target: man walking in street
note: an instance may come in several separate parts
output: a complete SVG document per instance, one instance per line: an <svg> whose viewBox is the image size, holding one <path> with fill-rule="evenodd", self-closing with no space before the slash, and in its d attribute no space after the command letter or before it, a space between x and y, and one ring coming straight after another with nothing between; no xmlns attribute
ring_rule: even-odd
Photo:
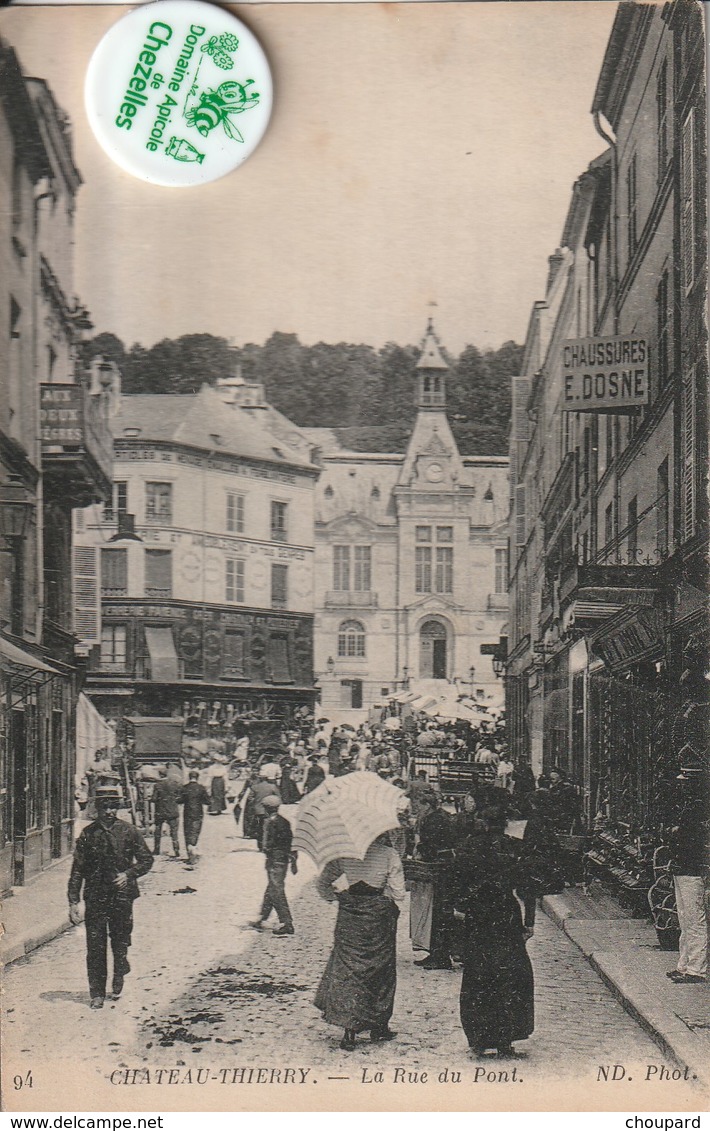
<svg viewBox="0 0 710 1131"><path fill-rule="evenodd" d="M174 856L178 857L180 853L178 832L179 818L179 802L181 787L177 782L168 779L166 767L160 767L160 779L155 785L152 798L154 810L154 855L160 855L163 824L167 823L172 841Z"/></svg>
<svg viewBox="0 0 710 1131"><path fill-rule="evenodd" d="M294 935L293 921L285 892L285 879L290 862L293 873L297 872L297 855L291 851L292 833L290 823L277 812L282 800L276 794L265 797L262 803L267 813L267 817L263 827L262 842L262 850L265 855L266 872L268 881L262 904L259 919L249 924L256 929L262 929L272 910L276 910L280 921L280 926L274 929L273 934L277 936Z"/></svg>
<svg viewBox="0 0 710 1131"><path fill-rule="evenodd" d="M693 780L696 776L692 770L683 770L678 780L681 786L680 809L677 825L671 829L671 866L680 930L679 957L676 969L666 974L675 984L705 983L707 976L708 940L705 904L705 885L710 869L708 854L708 834L707 793L700 783Z"/></svg>
<svg viewBox="0 0 710 1131"><path fill-rule="evenodd" d="M113 959L112 997L117 1000L122 992L125 975L131 970L126 956L130 946L133 921L133 902L139 895L137 879L151 869L154 860L140 832L132 825L117 819L120 797L117 789L101 786L97 792L98 819L83 830L76 844L68 888L69 916L72 925L80 923L79 901L84 890L88 982L92 1009L102 1009L106 993L107 969L107 938L110 937Z"/></svg>
<svg viewBox="0 0 710 1131"><path fill-rule="evenodd" d="M193 866L197 858L196 849L203 822L204 809L210 805L210 797L205 787L199 784L199 773L195 770L190 770L188 777L188 782L184 787L178 800L183 804L183 827L188 863Z"/></svg>

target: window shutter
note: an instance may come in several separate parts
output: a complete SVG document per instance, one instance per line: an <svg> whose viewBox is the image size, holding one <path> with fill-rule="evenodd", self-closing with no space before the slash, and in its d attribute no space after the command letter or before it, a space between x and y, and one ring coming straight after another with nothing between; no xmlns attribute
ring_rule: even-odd
<svg viewBox="0 0 710 1131"><path fill-rule="evenodd" d="M697 457L696 444L696 372L693 367L683 381L682 400L682 441L681 502L682 538L684 542L691 538L695 532L696 492L696 461Z"/></svg>
<svg viewBox="0 0 710 1131"><path fill-rule="evenodd" d="M73 629L76 636L83 642L94 644L100 642L100 618L99 585L95 547L74 546L73 573L74 609Z"/></svg>
<svg viewBox="0 0 710 1131"><path fill-rule="evenodd" d="M527 377L513 377L513 403L512 407L513 421L513 440L520 442L527 442L530 437L530 422L527 412L527 404L530 393L531 379Z"/></svg>
<svg viewBox="0 0 710 1131"><path fill-rule="evenodd" d="M526 486L524 484L515 486L515 496L516 508L515 512L516 524L516 546L522 546L525 544L526 524Z"/></svg>
<svg viewBox="0 0 710 1131"><path fill-rule="evenodd" d="M682 283L685 290L689 290L693 283L695 271L695 250L694 195L695 191L694 176L694 115L692 111L682 125L681 144L681 257Z"/></svg>

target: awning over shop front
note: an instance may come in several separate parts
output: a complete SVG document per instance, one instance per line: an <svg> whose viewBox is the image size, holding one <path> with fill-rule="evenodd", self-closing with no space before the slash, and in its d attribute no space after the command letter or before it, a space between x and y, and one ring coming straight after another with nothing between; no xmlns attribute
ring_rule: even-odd
<svg viewBox="0 0 710 1131"><path fill-rule="evenodd" d="M174 682L178 681L178 660L171 627L145 627L145 636L151 663L151 678L153 682L159 682L163 683Z"/></svg>
<svg viewBox="0 0 710 1131"><path fill-rule="evenodd" d="M5 638L0 636L0 661L5 669L11 671L18 668L30 669L40 673L47 673L51 675L61 674L58 670L35 656L14 644ZM20 674L28 676L29 672L25 671Z"/></svg>
<svg viewBox="0 0 710 1131"><path fill-rule="evenodd" d="M116 740L115 731L106 721L97 710L87 696L82 693L78 696L76 720L76 777L79 782L98 749L110 750L114 747Z"/></svg>

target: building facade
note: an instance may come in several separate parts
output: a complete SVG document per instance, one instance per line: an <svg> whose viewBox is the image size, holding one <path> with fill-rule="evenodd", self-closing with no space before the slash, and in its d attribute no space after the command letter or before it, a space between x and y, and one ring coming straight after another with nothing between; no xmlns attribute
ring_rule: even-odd
<svg viewBox="0 0 710 1131"><path fill-rule="evenodd" d="M638 867L669 821L675 778L682 765L707 768L707 674L710 669L707 594L707 337L705 93L702 14L696 4L620 4L591 109L607 148L576 183L561 246L552 258L545 299L532 310L522 376L515 380L511 449L511 627L507 665L508 715L514 754L531 758L536 773L558 764L582 787L584 814L604 841L596 856L633 889ZM577 404L599 400L591 411L577 411Z"/></svg>
<svg viewBox="0 0 710 1131"><path fill-rule="evenodd" d="M0 212L0 302L4 311L0 333L0 549L3 583L0 592L2 707L0 714L0 890L25 882L71 849L73 835L75 713L80 679L72 630L71 538L72 510L107 497L111 483L111 452L107 399L98 367L85 373L77 356L81 335L90 327L85 310L73 298L73 228L81 177L74 163L70 124L43 80L25 78L14 51L0 42L0 178L5 206Z"/></svg>
<svg viewBox="0 0 710 1131"><path fill-rule="evenodd" d="M461 457L446 416L446 363L430 321L418 365L418 412L406 454L355 453L323 443L321 476L316 493L316 661L323 711L358 709L382 701L399 690L422 683L434 689L455 681L462 690L490 704L501 701L501 687L494 675L490 656L481 653L481 644L500 634L507 616L507 457Z"/></svg>
<svg viewBox="0 0 710 1131"><path fill-rule="evenodd" d="M110 721L129 715L173 715L192 720L203 733L229 733L235 718L246 715L287 719L296 708L313 704L313 499L318 470L312 459L312 447L300 431L264 402L261 387L236 380L213 388L205 385L197 395L136 395L123 397L113 421L115 474L112 503L79 514L75 535L77 630L89 650L86 690L102 715Z"/></svg>

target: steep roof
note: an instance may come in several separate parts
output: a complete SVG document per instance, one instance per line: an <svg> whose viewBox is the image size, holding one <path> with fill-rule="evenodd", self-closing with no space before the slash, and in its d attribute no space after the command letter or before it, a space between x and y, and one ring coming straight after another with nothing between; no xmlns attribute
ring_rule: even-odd
<svg viewBox="0 0 710 1131"><path fill-rule="evenodd" d="M139 394L122 396L120 411L112 421L113 439L173 443L193 448L304 469L317 470L301 441L297 446L290 444L287 436L277 436L259 419L237 405L226 405L221 397L209 386L203 385L199 393L187 395L167 394Z"/></svg>
<svg viewBox="0 0 710 1131"><path fill-rule="evenodd" d="M422 346L422 352L416 367L418 369L437 369L446 370L449 368L443 357L439 341L433 327L433 320L429 318L424 340Z"/></svg>

